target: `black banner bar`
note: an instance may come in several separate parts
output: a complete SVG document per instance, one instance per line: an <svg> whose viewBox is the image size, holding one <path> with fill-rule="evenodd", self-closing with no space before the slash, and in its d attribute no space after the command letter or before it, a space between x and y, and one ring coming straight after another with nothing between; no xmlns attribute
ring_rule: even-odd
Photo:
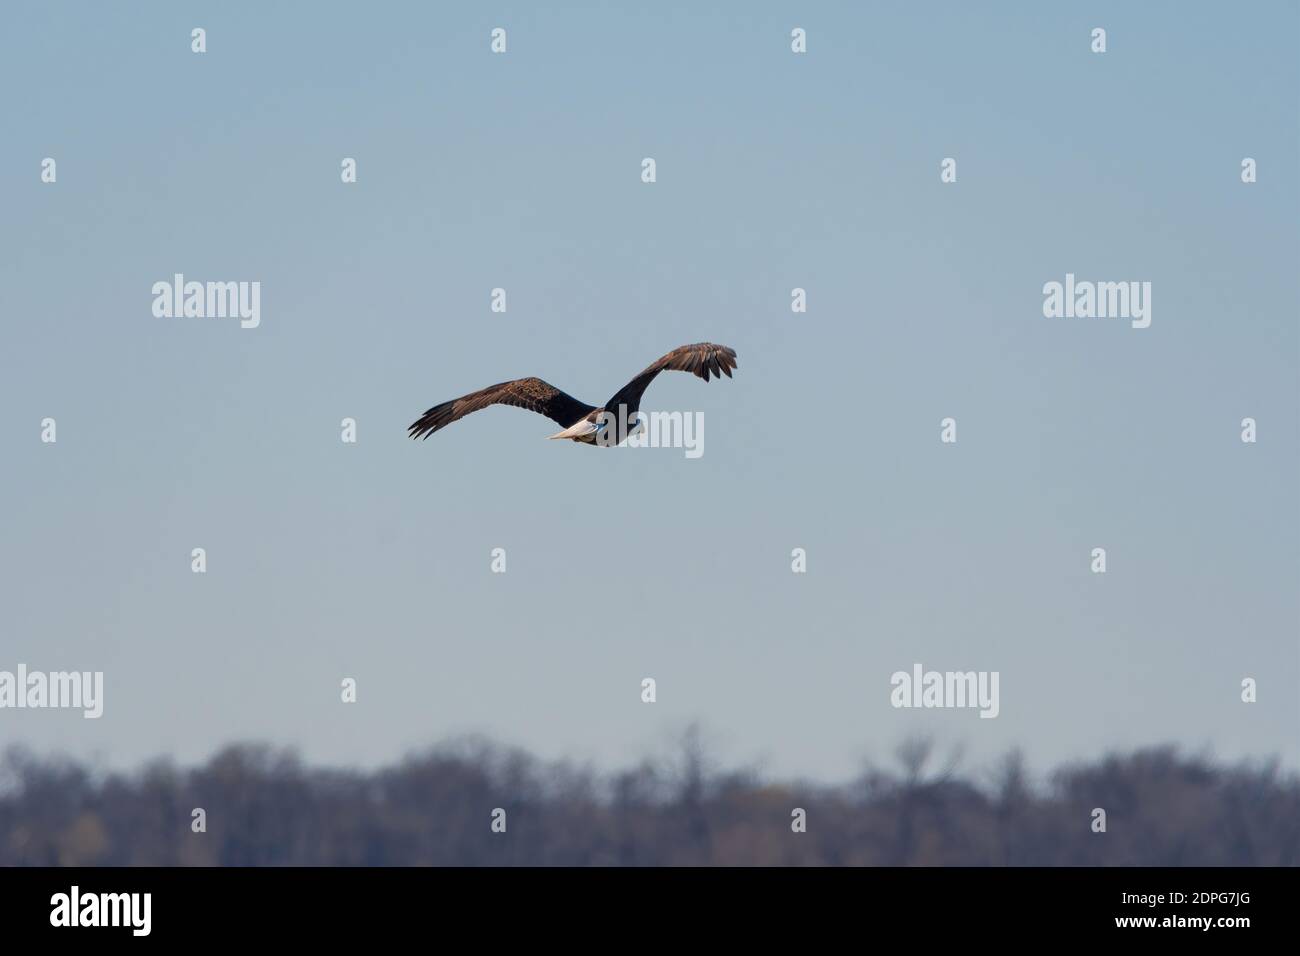
<svg viewBox="0 0 1300 956"><path fill-rule="evenodd" d="M436 925L438 934L490 928L494 938L524 931L534 944L596 926L635 933L701 923L744 938L782 931L914 932L922 926L927 941L951 935L988 941L1131 937L1145 943L1209 939L1227 945L1263 932L1267 937L1293 928L1294 869L375 869L235 868L44 869L0 868L0 910L7 940L39 938L52 943L75 932L81 944L116 938L190 942L282 940L298 943L395 940Z"/></svg>

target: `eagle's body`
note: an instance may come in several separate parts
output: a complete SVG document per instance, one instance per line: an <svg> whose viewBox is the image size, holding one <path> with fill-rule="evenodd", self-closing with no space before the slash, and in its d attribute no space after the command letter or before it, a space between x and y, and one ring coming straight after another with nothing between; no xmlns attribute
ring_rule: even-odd
<svg viewBox="0 0 1300 956"><path fill-rule="evenodd" d="M408 428L411 438L423 438L470 413L495 404L513 405L543 414L565 427L563 431L549 436L589 444L616 445L630 434L634 426L642 395L651 381L663 370L685 370L707 381L711 374L716 377L727 376L737 367L735 351L725 346L700 343L679 347L653 363L624 386L602 406L593 406L580 401L538 378L531 377L501 383L430 408Z"/></svg>

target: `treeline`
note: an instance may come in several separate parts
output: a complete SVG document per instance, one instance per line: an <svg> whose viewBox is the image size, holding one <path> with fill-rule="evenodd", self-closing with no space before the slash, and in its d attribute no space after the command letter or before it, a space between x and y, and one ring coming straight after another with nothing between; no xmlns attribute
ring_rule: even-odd
<svg viewBox="0 0 1300 956"><path fill-rule="evenodd" d="M754 771L714 768L692 734L674 756L611 773L535 759L525 753L476 740L446 745L371 773L305 767L292 753L255 745L230 746L199 767L182 769L160 761L131 774L99 773L78 764L10 749L0 761L0 864L7 865L1050 865L1296 865L1300 858L1300 781L1271 763L1227 766L1160 748L1060 768L1042 781L1030 782L1022 761L1013 755L992 772L965 776L933 766L932 747L915 741L899 749L897 767L868 769L853 783L840 786L768 782ZM493 832L494 809L504 810L505 833ZM795 808L805 811L806 832L794 832ZM1105 832L1094 832L1095 808L1105 810ZM202 809L206 830L194 833L195 809Z"/></svg>

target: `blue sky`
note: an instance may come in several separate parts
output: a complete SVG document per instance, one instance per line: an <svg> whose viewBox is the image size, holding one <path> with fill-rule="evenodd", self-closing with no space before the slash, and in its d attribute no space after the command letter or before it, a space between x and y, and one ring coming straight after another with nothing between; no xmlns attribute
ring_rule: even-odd
<svg viewBox="0 0 1300 956"><path fill-rule="evenodd" d="M1298 402L1300 83L1295 4L985 4L482 5L138 4L129 10L70 3L9 10L0 44L7 135L0 155L3 444L0 668L104 670L106 715L0 711L0 739L125 765L159 753L197 760L231 739L270 739L324 762L374 764L450 734L480 730L546 754L613 763L637 757L692 719L708 727L725 754L784 773L839 777L920 732L984 760L1020 745L1039 767L1117 747L1172 742L1227 758L1278 754L1296 764L1300 542ZM672 449L602 450L543 440L554 424L516 409L490 409L416 444L404 428L427 406L507 378L535 374L594 404L667 349L703 339L735 347L741 368L719 384L667 373L648 390L645 407L703 412L707 453L695 461ZM1001 714L892 709L888 677L918 661L935 669L999 671ZM260 281L262 325L152 316L150 286L179 272L192 279ZM1066 276L1153 283L1153 324L1042 317L1042 286ZM339 703L339 680L357 678L359 703ZM508 54L490 54L489 31L508 30ZM940 444L939 420L957 419L958 443ZM358 420L358 444L338 440L342 417ZM341 158L358 159L358 183L340 183ZM507 289L508 313L489 312L491 288ZM808 54L789 52L794 26L808 30ZM207 549L209 572L190 573L191 548ZM58 419L58 444L39 442L44 417ZM793 547L808 549L808 573L790 573ZM807 289L808 313L790 312L791 288ZM1245 416L1260 423L1256 445L1238 439ZM494 547L508 550L507 574L489 573ZM943 158L957 158L957 183L938 182ZM1239 181L1244 156L1258 160L1259 182ZM1246 676L1259 679L1258 703L1238 699ZM58 160L58 183L39 182L45 156ZM640 702L641 678L657 679L658 702ZM194 26L207 29L207 54L189 51ZM1108 53L1089 52L1095 26L1107 29ZM1109 553L1105 576L1088 570L1096 546ZM639 181L644 156L656 158L658 182Z"/></svg>

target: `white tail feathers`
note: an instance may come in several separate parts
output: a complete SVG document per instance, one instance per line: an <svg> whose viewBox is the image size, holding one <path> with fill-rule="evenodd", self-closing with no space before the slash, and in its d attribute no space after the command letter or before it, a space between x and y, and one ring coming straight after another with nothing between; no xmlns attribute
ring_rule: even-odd
<svg viewBox="0 0 1300 956"><path fill-rule="evenodd" d="M584 419L568 428L555 434L546 437L550 439L573 439L582 437L597 431L599 426L596 422Z"/></svg>

